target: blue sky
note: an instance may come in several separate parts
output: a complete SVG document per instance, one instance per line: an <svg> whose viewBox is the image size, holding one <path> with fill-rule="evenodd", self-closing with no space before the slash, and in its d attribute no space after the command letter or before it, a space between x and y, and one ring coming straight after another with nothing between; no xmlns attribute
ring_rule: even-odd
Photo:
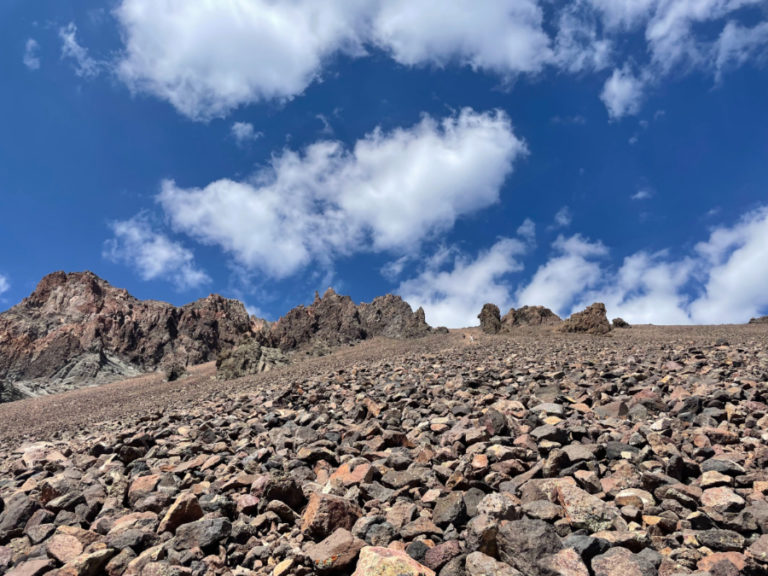
<svg viewBox="0 0 768 576"><path fill-rule="evenodd" d="M331 285L359 302L392 291L425 308L430 324L471 325L484 301L510 307L543 303L563 316L596 300L605 301L610 316L658 324L743 322L768 310L768 4L763 0L585 0L566 3L549 0L457 0L435 11L427 0L228 1L122 0L109 2L4 0L0 6L0 241L0 308L7 308L28 294L46 272L89 269L137 296L184 303L213 292L242 299L252 312L272 320Z"/></svg>

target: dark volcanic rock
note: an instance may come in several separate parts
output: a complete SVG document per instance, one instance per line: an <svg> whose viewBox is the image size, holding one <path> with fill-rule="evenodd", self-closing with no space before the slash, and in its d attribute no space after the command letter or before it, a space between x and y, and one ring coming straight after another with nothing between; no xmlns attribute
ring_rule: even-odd
<svg viewBox="0 0 768 576"><path fill-rule="evenodd" d="M629 328L632 326L622 318L618 317L613 319L612 324L613 328Z"/></svg>
<svg viewBox="0 0 768 576"><path fill-rule="evenodd" d="M768 324L768 316L764 316L760 317L752 318L749 320L749 324Z"/></svg>
<svg viewBox="0 0 768 576"><path fill-rule="evenodd" d="M0 315L0 379L3 399L49 393L119 379L173 364L185 366L213 360L222 351L234 345L251 332L251 320L242 303L213 295L179 308L163 302L138 300L122 289L116 288L90 272L74 273L55 272L43 278L33 293L19 304Z"/></svg>
<svg viewBox="0 0 768 576"><path fill-rule="evenodd" d="M562 332L579 332L593 334L606 334L612 329L607 317L604 303L594 303L582 311L573 314L559 326L558 330Z"/></svg>
<svg viewBox="0 0 768 576"><path fill-rule="evenodd" d="M480 321L480 326L482 331L487 334L497 334L501 329L501 317L499 307L491 303L486 303L483 307L478 317Z"/></svg>
<svg viewBox="0 0 768 576"><path fill-rule="evenodd" d="M314 302L309 306L298 306L290 311L273 325L265 343L285 351L301 348L320 347L335 347L340 345L351 344L377 336L393 338L411 338L424 336L431 332L431 328L426 323L423 309L413 312L410 306L398 296L388 295L376 298L373 302L356 306L350 297L337 294L333 289L329 288L322 297L316 294Z"/></svg>
<svg viewBox="0 0 768 576"><path fill-rule="evenodd" d="M507 331L515 327L522 326L548 326L557 325L562 322L561 318L549 309L543 306L524 306L516 310L512 307L508 312L501 320L502 324L502 330Z"/></svg>

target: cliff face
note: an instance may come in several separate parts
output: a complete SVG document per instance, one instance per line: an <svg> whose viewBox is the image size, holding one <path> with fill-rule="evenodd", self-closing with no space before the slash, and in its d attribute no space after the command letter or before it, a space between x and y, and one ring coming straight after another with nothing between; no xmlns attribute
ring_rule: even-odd
<svg viewBox="0 0 768 576"><path fill-rule="evenodd" d="M195 364L215 359L220 352L230 348L251 333L251 321L242 303L213 295L182 307L156 301L142 301L89 272L73 273L55 272L45 277L31 295L0 316L0 401L9 401L25 396L52 393L76 387L98 384L155 369L167 363Z"/></svg>
<svg viewBox="0 0 768 576"><path fill-rule="evenodd" d="M309 306L300 306L293 309L274 324L261 342L285 351L305 347L330 347L352 343L377 336L393 338L413 338L427 335L432 330L425 320L424 310L420 309L414 312L408 303L397 296L389 294L375 299L370 303L354 304L350 297L337 294L329 288L322 297L316 296L314 302Z"/></svg>

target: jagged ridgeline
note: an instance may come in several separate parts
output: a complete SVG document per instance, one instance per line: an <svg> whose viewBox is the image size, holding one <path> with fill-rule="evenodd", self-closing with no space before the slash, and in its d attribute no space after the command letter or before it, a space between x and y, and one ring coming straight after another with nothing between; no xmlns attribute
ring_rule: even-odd
<svg viewBox="0 0 768 576"><path fill-rule="evenodd" d="M389 295L381 297L368 304L355 305L349 297L341 296L330 290L307 307L299 306L273 324L249 316L242 302L212 295L181 307L158 301L139 300L90 272L56 272L44 277L33 293L17 305L0 315L0 398L2 402L100 384L162 369L175 376L187 367L214 360L242 345L259 346L256 371L283 361L268 348L285 352L300 349L318 353L339 345L352 343L375 336L398 338L418 337L432 332L421 309L415 312L400 297Z"/></svg>

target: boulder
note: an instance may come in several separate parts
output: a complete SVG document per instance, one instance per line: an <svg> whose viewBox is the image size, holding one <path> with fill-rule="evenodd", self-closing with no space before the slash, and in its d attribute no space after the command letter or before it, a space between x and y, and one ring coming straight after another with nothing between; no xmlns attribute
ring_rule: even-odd
<svg viewBox="0 0 768 576"><path fill-rule="evenodd" d="M217 378L224 380L230 380L267 371L278 365L284 365L289 363L288 357L276 348L269 348L261 345L255 340L251 339L222 353L216 360Z"/></svg>
<svg viewBox="0 0 768 576"><path fill-rule="evenodd" d="M558 327L558 331L569 333L583 333L603 335L611 331L611 325L607 318L605 306L603 303L594 303L581 312L577 312L572 315Z"/></svg>
<svg viewBox="0 0 768 576"><path fill-rule="evenodd" d="M543 306L524 306L516 310L513 308L508 311L506 315L501 319L503 331L509 331L517 327L526 326L554 326L561 323L562 319L549 309Z"/></svg>
<svg viewBox="0 0 768 576"><path fill-rule="evenodd" d="M612 327L621 329L624 328L629 328L632 326L622 318L621 317L617 317L612 320Z"/></svg>
<svg viewBox="0 0 768 576"><path fill-rule="evenodd" d="M491 303L486 303L483 307L478 317L480 321L480 326L482 331L487 334L497 334L501 329L501 317L499 307Z"/></svg>

